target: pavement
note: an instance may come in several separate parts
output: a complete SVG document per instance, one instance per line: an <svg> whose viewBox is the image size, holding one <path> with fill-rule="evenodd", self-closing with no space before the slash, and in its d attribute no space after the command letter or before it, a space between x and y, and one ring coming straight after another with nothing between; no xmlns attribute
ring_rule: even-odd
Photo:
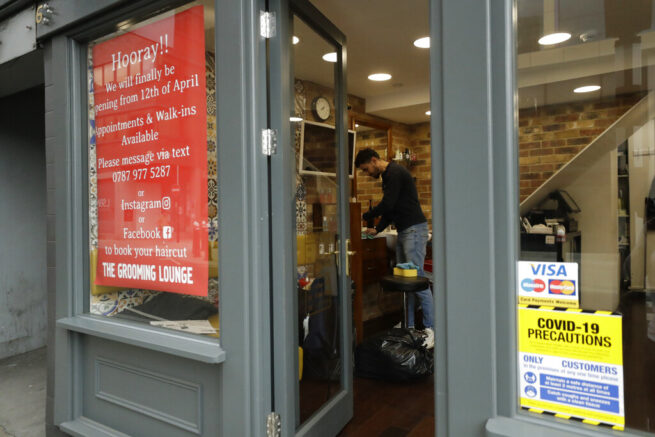
<svg viewBox="0 0 655 437"><path fill-rule="evenodd" d="M33 351L0 360L0 437L45 437L46 372L47 364L45 347Z"/></svg>

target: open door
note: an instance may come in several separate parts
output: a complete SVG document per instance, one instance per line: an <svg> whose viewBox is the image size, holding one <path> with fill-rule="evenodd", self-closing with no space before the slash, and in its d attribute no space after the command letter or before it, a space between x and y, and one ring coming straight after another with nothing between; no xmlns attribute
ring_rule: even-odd
<svg viewBox="0 0 655 437"><path fill-rule="evenodd" d="M347 130L345 67L345 36L307 1L268 0L274 23L268 22L276 34L269 39L268 64L270 133L278 143L270 158L272 309L272 368L274 414L269 417L269 424L275 429L277 419L283 436L302 435L335 436L353 415L351 283L350 279L349 216L350 178L353 171L354 138Z"/></svg>

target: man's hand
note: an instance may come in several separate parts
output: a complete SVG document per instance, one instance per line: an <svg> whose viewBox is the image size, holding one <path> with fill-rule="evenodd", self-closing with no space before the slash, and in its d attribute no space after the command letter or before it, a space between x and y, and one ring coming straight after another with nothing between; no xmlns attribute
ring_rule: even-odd
<svg viewBox="0 0 655 437"><path fill-rule="evenodd" d="M377 234L377 230L373 228L367 228L365 231L366 234L368 235L375 236Z"/></svg>

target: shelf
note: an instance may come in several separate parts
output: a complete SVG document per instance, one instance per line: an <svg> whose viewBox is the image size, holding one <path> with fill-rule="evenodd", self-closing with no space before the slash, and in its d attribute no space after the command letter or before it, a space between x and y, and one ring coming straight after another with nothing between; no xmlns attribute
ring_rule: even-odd
<svg viewBox="0 0 655 437"><path fill-rule="evenodd" d="M618 217L621 218L628 218L631 217L627 214L619 214Z"/></svg>
<svg viewBox="0 0 655 437"><path fill-rule="evenodd" d="M629 174L619 174L618 177L621 178L628 178L629 176Z"/></svg>

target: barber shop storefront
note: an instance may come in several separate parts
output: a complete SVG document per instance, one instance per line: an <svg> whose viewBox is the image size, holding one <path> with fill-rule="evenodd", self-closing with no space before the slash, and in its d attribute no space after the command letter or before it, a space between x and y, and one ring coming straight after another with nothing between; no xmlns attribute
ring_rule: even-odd
<svg viewBox="0 0 655 437"><path fill-rule="evenodd" d="M42 62L45 135L48 379L46 423L47 436L492 436L653 435L655 419L655 239L655 160L655 103L651 89L655 56L655 6L646 1L555 0L481 1L212 0L94 1L53 0L46 2L0 1L0 42L27 15L33 44L26 50ZM412 214L380 212L387 201L400 208L389 174L394 173L409 181L403 199L411 198ZM4 59L0 75L17 81L35 64ZM0 102L17 106L21 100L0 86ZM9 185L19 199L25 184ZM408 240L419 257L408 260Z"/></svg>

